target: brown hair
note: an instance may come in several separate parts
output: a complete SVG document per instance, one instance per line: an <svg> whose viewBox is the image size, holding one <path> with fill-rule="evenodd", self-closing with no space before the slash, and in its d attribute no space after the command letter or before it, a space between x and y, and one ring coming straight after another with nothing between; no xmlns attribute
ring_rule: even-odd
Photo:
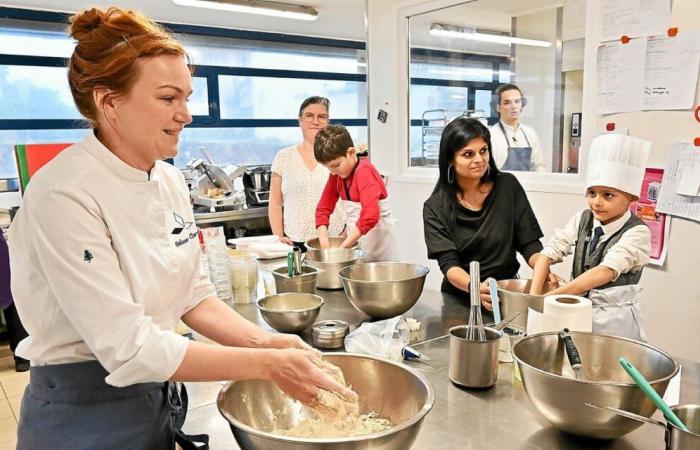
<svg viewBox="0 0 700 450"><path fill-rule="evenodd" d="M341 125L329 125L317 133L314 143L314 155L316 160L323 164L327 163L341 156L345 156L349 148L354 147L354 144L350 135L346 128Z"/></svg>
<svg viewBox="0 0 700 450"><path fill-rule="evenodd" d="M83 116L89 120L93 127L97 127L97 107L93 99L93 90L97 88L106 88L114 91L115 95L122 95L129 91L139 74L137 63L139 59L166 55L173 56L185 55L189 64L190 60L183 47L168 31L138 12L115 7L111 7L105 11L94 7L77 13L70 18L68 33L78 42L69 61L68 76L71 92L77 108Z"/></svg>

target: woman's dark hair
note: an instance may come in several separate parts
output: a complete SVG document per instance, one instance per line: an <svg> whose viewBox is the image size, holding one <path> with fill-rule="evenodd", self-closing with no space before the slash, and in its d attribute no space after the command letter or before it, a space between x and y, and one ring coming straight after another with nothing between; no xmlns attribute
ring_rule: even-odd
<svg viewBox="0 0 700 450"><path fill-rule="evenodd" d="M457 151L463 148L472 140L480 137L486 142L489 154L488 169L481 179L481 183L489 181L495 182L498 172L491 150L490 131L478 119L459 117L448 124L443 131L440 142L438 162L439 168L439 177L433 192L442 196L445 205L451 205L452 211L455 205L455 200L458 189L454 168L450 169ZM453 176L448 176L448 171L452 172Z"/></svg>
<svg viewBox="0 0 700 450"><path fill-rule="evenodd" d="M304 110L310 105L315 104L319 104L324 105L328 112L330 107L330 102L327 98L319 96L311 96L303 101L299 109L298 117L302 116Z"/></svg>

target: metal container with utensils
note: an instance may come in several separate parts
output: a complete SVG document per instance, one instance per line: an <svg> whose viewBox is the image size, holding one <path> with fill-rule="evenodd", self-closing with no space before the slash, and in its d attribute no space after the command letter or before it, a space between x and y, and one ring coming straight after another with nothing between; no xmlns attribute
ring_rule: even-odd
<svg viewBox="0 0 700 450"><path fill-rule="evenodd" d="M349 334L349 326L347 322L340 320L326 320L315 323L312 329L312 343L315 348L335 349L343 347L344 343L344 338Z"/></svg>
<svg viewBox="0 0 700 450"><path fill-rule="evenodd" d="M496 384L498 377L498 359L499 345L502 332L491 328L484 327L486 341L471 340L467 338L469 326L463 325L450 328L449 378L452 382L469 388L486 388Z"/></svg>
<svg viewBox="0 0 700 450"><path fill-rule="evenodd" d="M686 404L688 405L678 405L670 408L683 423L686 427L687 431L683 430L676 426L670 421L664 422L638 415L627 411L612 407L595 405L587 402L587 406L603 410L627 418L644 423L648 423L654 425L664 428L665 432L665 448L668 450L693 450L700 449L700 405Z"/></svg>
<svg viewBox="0 0 700 450"><path fill-rule="evenodd" d="M315 293L317 278L318 274L318 270L312 267L302 266L302 274L290 277L287 272L287 266L275 269L271 271L275 281L276 293L295 292Z"/></svg>
<svg viewBox="0 0 700 450"><path fill-rule="evenodd" d="M311 326L316 319L324 302L320 296L307 293L280 293L261 298L257 304L263 318L271 327L280 332L287 333L299 333Z"/></svg>
<svg viewBox="0 0 700 450"><path fill-rule="evenodd" d="M305 244L307 250L320 250L320 245L319 238L313 238L306 241ZM330 248L340 248L340 245L344 242L345 238L338 236L330 236L329 239ZM357 249L358 245L357 243L351 248Z"/></svg>
<svg viewBox="0 0 700 450"><path fill-rule="evenodd" d="M648 417L656 411L656 407L636 385L617 361L623 355L639 369L649 381L654 390L663 395L671 378L676 375L679 369L676 361L664 352L647 344L616 336L570 331L581 358L584 382L577 380L565 353L565 347L557 332L542 333L524 337L512 347L513 356L517 363L526 393L537 411L559 429L573 434L600 439L611 439L619 437L637 428L640 424L624 418L602 413L586 406L587 401L597 405L610 405L612 400L617 407Z"/></svg>
<svg viewBox="0 0 700 450"><path fill-rule="evenodd" d="M422 293L423 288L429 269L423 265L395 262L374 262L356 264L344 268L339 271L339 276L343 283L346 295L355 308L373 318L378 319L384 319L400 315L412 308Z"/></svg>
<svg viewBox="0 0 700 450"><path fill-rule="evenodd" d="M435 401L435 393L431 384L423 374L403 364L365 355L338 353L326 353L323 358L341 369L347 382L360 398L361 413L375 412L391 421L391 428L385 431L361 436L330 438L292 437L275 433L275 429L285 429L299 423L308 413L306 408L300 408L298 403L282 392L271 380L246 380L230 382L222 388L217 399L217 405L220 412L229 423L233 434L242 450L408 450L417 437L425 417L430 411Z"/></svg>
<svg viewBox="0 0 700 450"><path fill-rule="evenodd" d="M323 289L343 289L342 280L338 276L338 272L343 268L358 263L366 254L360 250L341 248L330 248L322 250L309 250L306 254L306 265L323 270L318 276L317 287Z"/></svg>
<svg viewBox="0 0 700 450"><path fill-rule="evenodd" d="M539 312L543 312L544 298L546 294L540 295L533 295L529 294L531 280L527 279L508 279L498 281L498 294L500 302L500 311L502 316L506 317L521 311L521 314L513 323L511 328L524 332L527 325L527 315L529 307ZM555 287L547 281L542 292L547 293Z"/></svg>

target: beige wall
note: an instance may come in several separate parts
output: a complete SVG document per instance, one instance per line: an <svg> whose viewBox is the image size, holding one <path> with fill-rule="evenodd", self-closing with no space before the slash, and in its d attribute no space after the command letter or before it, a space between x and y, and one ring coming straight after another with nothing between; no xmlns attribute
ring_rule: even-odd
<svg viewBox="0 0 700 450"><path fill-rule="evenodd" d="M434 172L424 169L405 169L407 149L406 110L406 63L405 22L399 15L416 12L421 4L445 6L456 2L447 0L422 1L416 0L368 0L370 123L370 146L373 150L373 161L390 176L390 195L393 211L398 218L403 260L427 263L431 269L427 287L437 289L441 278L437 265L427 261L422 226L422 203L430 194L436 178ZM646 267L641 283L645 290L641 301L650 342L680 357L700 361L700 290L696 287L700 262L700 224L686 220L673 219L668 258L664 268ZM526 176L522 180L547 239L555 228L563 225L570 215L585 206L579 176L551 176L540 181ZM700 135L700 125L693 121L691 112L648 112L616 115L611 118L638 137L654 141L652 164L664 164L669 143L678 138L690 139ZM599 125L595 103L595 49L600 35L599 20L589 20L600 12L600 0L589 0L588 27L586 31L586 55L584 77L584 148L588 145ZM700 28L700 7L695 0L675 0L672 22L681 29ZM384 124L375 119L379 107L389 112L389 120ZM571 265L569 260L555 267L559 274L567 276Z"/></svg>

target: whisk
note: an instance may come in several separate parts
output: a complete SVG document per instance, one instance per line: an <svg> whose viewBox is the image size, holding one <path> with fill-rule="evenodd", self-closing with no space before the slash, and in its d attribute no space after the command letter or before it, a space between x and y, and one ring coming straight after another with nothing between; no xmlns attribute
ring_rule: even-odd
<svg viewBox="0 0 700 450"><path fill-rule="evenodd" d="M466 339L474 341L486 341L486 339L481 311L480 292L480 267L479 262L473 261L469 263L470 285L470 296L471 304L468 322L467 334Z"/></svg>

